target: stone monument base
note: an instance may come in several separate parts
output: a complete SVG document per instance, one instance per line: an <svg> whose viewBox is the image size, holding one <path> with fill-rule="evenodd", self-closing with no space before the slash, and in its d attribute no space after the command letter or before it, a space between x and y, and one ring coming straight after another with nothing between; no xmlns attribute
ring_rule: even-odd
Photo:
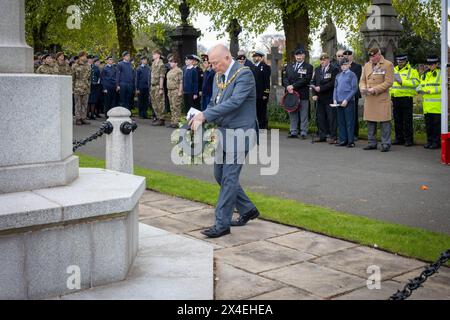
<svg viewBox="0 0 450 320"><path fill-rule="evenodd" d="M138 248L138 202L145 189L145 178L101 169L80 169L80 177L68 186L14 193L0 195L0 272L0 299L40 299L62 295L123 280L126 278L136 256Z"/></svg>

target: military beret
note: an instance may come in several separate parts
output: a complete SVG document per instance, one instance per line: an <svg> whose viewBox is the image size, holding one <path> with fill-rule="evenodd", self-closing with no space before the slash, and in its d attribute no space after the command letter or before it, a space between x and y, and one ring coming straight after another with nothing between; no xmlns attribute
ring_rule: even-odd
<svg viewBox="0 0 450 320"><path fill-rule="evenodd" d="M114 58L112 56L108 56L107 58L106 56L106 61Z"/></svg>
<svg viewBox="0 0 450 320"><path fill-rule="evenodd" d="M130 52L126 51L125 50L122 54L122 57L125 57L126 55L130 55Z"/></svg>
<svg viewBox="0 0 450 320"><path fill-rule="evenodd" d="M254 52L253 57L260 56L258 57L263 57L266 55L262 52L257 50L257 51Z"/></svg>
<svg viewBox="0 0 450 320"><path fill-rule="evenodd" d="M409 55L405 54L401 53L403 54L397 54L396 56L396 60L399 61L403 61L408 60L408 56Z"/></svg>
<svg viewBox="0 0 450 320"><path fill-rule="evenodd" d="M208 54L201 54L202 60L205 61L209 61L209 58Z"/></svg>
<svg viewBox="0 0 450 320"><path fill-rule="evenodd" d="M186 58L188 60L195 60L200 61L200 58L198 56L191 54L189 55L187 55Z"/></svg>
<svg viewBox="0 0 450 320"><path fill-rule="evenodd" d="M197 60L199 63L201 60L201 58L196 55L193 55L194 60Z"/></svg>
<svg viewBox="0 0 450 320"><path fill-rule="evenodd" d="M94 58L93 62L95 62L93 63L97 62L101 60L98 58Z"/></svg>
<svg viewBox="0 0 450 320"><path fill-rule="evenodd" d="M148 59L148 57L144 55L143 57L142 55L140 59L141 61L146 59L147 61Z"/></svg>
<svg viewBox="0 0 450 320"><path fill-rule="evenodd" d="M44 54L42 57L42 60L44 60L49 57L51 56L51 55L47 53L48 54Z"/></svg>
<svg viewBox="0 0 450 320"><path fill-rule="evenodd" d="M330 59L330 55L329 57L328 53L322 53L320 56L320 60Z"/></svg>
<svg viewBox="0 0 450 320"><path fill-rule="evenodd" d="M65 54L62 52L58 52L55 57L57 60L60 56L64 56L65 58Z"/></svg>
<svg viewBox="0 0 450 320"><path fill-rule="evenodd" d="M349 50L345 50L343 54L346 55L353 55L353 51Z"/></svg>
<svg viewBox="0 0 450 320"><path fill-rule="evenodd" d="M435 64L440 62L440 60L438 56L436 55L429 55L427 58L427 64Z"/></svg>
<svg viewBox="0 0 450 320"><path fill-rule="evenodd" d="M371 57L376 55L376 54L380 53L380 49L378 48L370 48L368 51L368 55Z"/></svg>
<svg viewBox="0 0 450 320"><path fill-rule="evenodd" d="M94 56L92 55L88 55L87 58L90 59L94 59Z"/></svg>
<svg viewBox="0 0 450 320"><path fill-rule="evenodd" d="M306 51L303 49L299 48L297 49L296 49L294 53L295 55L306 54Z"/></svg>
<svg viewBox="0 0 450 320"><path fill-rule="evenodd" d="M341 66L347 64L351 63L350 62L347 58L345 58L341 60L339 64Z"/></svg>

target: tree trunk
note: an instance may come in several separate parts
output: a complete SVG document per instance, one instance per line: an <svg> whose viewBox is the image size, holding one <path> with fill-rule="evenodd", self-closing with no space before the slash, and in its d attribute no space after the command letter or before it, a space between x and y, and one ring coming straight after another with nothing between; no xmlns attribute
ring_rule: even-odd
<svg viewBox="0 0 450 320"><path fill-rule="evenodd" d="M310 41L309 37L310 33L310 23L308 11L306 4L302 4L300 10L296 10L293 12L287 11L288 3L290 1L294 1L296 0L288 0L282 8L282 16L283 26L285 34L286 40L286 56L288 61L290 61L294 51L300 47L308 50L310 46Z"/></svg>
<svg viewBox="0 0 450 320"><path fill-rule="evenodd" d="M47 41L47 34L48 24L46 23L41 23L37 26L34 26L32 29L33 47L35 52L42 52L46 49Z"/></svg>
<svg viewBox="0 0 450 320"><path fill-rule="evenodd" d="M115 16L117 28L117 35L119 44L120 52L129 51L133 56L136 52L133 42L133 28L131 20L131 9L130 0L111 0Z"/></svg>

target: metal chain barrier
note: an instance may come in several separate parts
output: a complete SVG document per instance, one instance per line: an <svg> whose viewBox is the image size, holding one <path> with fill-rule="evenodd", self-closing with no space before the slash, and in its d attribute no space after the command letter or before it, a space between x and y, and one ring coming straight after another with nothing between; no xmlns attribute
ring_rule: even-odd
<svg viewBox="0 0 450 320"><path fill-rule="evenodd" d="M101 126L99 130L89 137L85 139L79 141L75 140L73 142L73 152L76 152L80 147L84 146L88 143L97 139L105 134L111 134L113 131L113 126L109 121L105 121Z"/></svg>
<svg viewBox="0 0 450 320"><path fill-rule="evenodd" d="M409 283L405 285L404 289L392 295L389 300L404 300L408 298L412 295L413 291L419 289L417 288L423 287L422 285L428 278L432 276L436 273L438 273L439 268L447 262L450 258L450 248L448 250L441 254L439 258L436 262L425 268L425 270L417 277L409 281Z"/></svg>

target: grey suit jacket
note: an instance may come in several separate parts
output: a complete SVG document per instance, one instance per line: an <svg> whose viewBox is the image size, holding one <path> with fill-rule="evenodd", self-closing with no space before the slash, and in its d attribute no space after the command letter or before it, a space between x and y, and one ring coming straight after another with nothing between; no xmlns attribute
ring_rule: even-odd
<svg viewBox="0 0 450 320"><path fill-rule="evenodd" d="M231 152L247 152L253 148L258 139L258 125L256 113L256 89L255 80L252 71L247 68L240 71L236 78L222 93L219 100L216 102L219 92L216 79L214 80L213 93L212 98L204 115L208 123L214 123L218 125L219 129L222 134L223 140L221 145L226 147L223 150L228 153ZM245 150L237 140L237 136L244 131L247 135ZM242 67L239 63L235 62L229 74L228 79L231 79L236 72ZM235 141L233 149L228 148L227 140L232 139Z"/></svg>

